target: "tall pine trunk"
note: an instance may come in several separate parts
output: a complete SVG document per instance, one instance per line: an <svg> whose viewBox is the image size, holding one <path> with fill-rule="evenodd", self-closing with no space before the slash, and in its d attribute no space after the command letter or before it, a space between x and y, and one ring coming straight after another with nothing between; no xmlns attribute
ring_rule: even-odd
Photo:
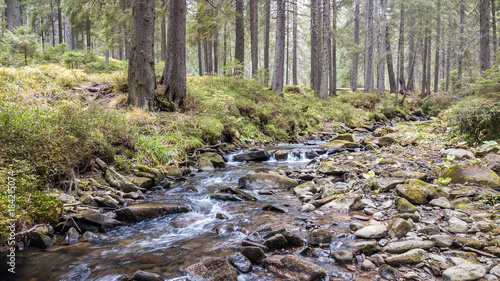
<svg viewBox="0 0 500 281"><path fill-rule="evenodd" d="M329 95L332 96L336 96L337 94L337 65L336 56L337 52L336 45L336 39L337 17L337 8L336 1L332 1L332 26L331 51L330 60L331 64L330 69L330 88Z"/></svg>
<svg viewBox="0 0 500 281"><path fill-rule="evenodd" d="M440 14L441 6L441 1L439 0L437 2L437 26L436 28L437 32L436 37L435 58L434 80L434 89L433 89L435 93L438 92L439 88L439 69L440 61L439 63L440 57L439 53L440 51L440 47L441 27L441 18Z"/></svg>
<svg viewBox="0 0 500 281"><path fill-rule="evenodd" d="M67 16L64 18L65 28L65 42L67 45L67 49L72 50L74 49L73 40L73 30L70 24L70 18L71 17Z"/></svg>
<svg viewBox="0 0 500 281"><path fill-rule="evenodd" d="M401 3L400 14L399 39L398 44L398 81L399 87L398 89L401 93L405 91L404 67L404 23L405 19L404 12L404 7Z"/></svg>
<svg viewBox="0 0 500 281"><path fill-rule="evenodd" d="M171 110L180 108L184 108L184 102L186 95L186 89L187 85L186 76L186 11L187 9L186 0L170 0L168 16L167 47L167 58L165 62L165 66L162 77L162 91L168 103L167 109Z"/></svg>
<svg viewBox="0 0 500 281"><path fill-rule="evenodd" d="M62 14L60 0L57 0L56 4L57 6L57 10L58 16L57 14L58 22L58 43L60 44L64 42L63 35L63 30L62 25L63 27L62 18Z"/></svg>
<svg viewBox="0 0 500 281"><path fill-rule="evenodd" d="M256 74L258 69L258 0L250 0L250 21L251 53L252 69L251 73L253 78Z"/></svg>
<svg viewBox="0 0 500 281"><path fill-rule="evenodd" d="M386 58L387 64L388 74L390 89L390 93L397 93L397 85L395 77L393 62L392 51L389 34L389 26L387 23L386 28Z"/></svg>
<svg viewBox="0 0 500 281"><path fill-rule="evenodd" d="M323 0L323 8L322 6L323 16L322 14L323 19L322 23L323 23L322 45L321 58L322 63L321 80L319 96L322 100L327 100L329 93L329 85L330 67L331 61L330 57L331 53L330 49L331 47L330 32L330 0Z"/></svg>
<svg viewBox="0 0 500 281"><path fill-rule="evenodd" d="M366 10L367 24L365 43L366 47L365 64L365 79L364 92L372 92L374 84L373 73L373 51L374 47L373 24L373 8L374 10L373 0L367 0L367 6Z"/></svg>
<svg viewBox="0 0 500 281"><path fill-rule="evenodd" d="M491 7L492 25L492 32L493 32L492 36L493 46L493 53L495 54L497 50L497 36L496 17L496 8L495 1L497 0L491 0Z"/></svg>
<svg viewBox="0 0 500 281"><path fill-rule="evenodd" d="M235 59L237 59L239 63L244 64L244 16L243 18L244 9L243 0L236 0L236 8L235 31ZM236 75L243 75L243 68L237 70Z"/></svg>
<svg viewBox="0 0 500 281"><path fill-rule="evenodd" d="M386 42L386 27L385 29L386 21L386 10L387 0L381 0L379 16L380 21L379 32L379 54L377 72L378 77L377 80L377 90L383 97L385 94L385 58L384 58L386 50L385 44Z"/></svg>
<svg viewBox="0 0 500 281"><path fill-rule="evenodd" d="M203 76L203 62L202 49L202 45L201 40L199 37L197 41L198 60L198 70L199 76ZM165 52L165 58L166 56L166 50Z"/></svg>
<svg viewBox="0 0 500 281"><path fill-rule="evenodd" d="M6 0L7 4L6 10L7 18L7 28L12 32L13 32L15 28L21 25L20 3L20 0Z"/></svg>
<svg viewBox="0 0 500 281"><path fill-rule="evenodd" d="M320 21L321 16L319 10L319 5L322 0L311 0L311 55L311 87L316 95L318 95L320 86L321 78L321 64L319 63L321 58L321 40L320 42L321 36L320 30L321 20Z"/></svg>
<svg viewBox="0 0 500 281"><path fill-rule="evenodd" d="M491 67L490 50L490 33L489 35L490 29L490 25L489 21L490 15L490 2L487 0L479 0L480 2L479 6L480 22L480 55L479 53L480 67L481 71L485 71Z"/></svg>
<svg viewBox="0 0 500 281"><path fill-rule="evenodd" d="M422 74L421 93L424 97L425 96L427 95L426 91L427 79L427 61L428 55L427 57L428 47L428 43L427 36L428 32L428 28L427 26L425 30L424 41L424 47L422 57Z"/></svg>
<svg viewBox="0 0 500 281"><path fill-rule="evenodd" d="M266 85L269 81L270 77L269 66L269 62L270 40L270 28L271 0L266 0L265 5L265 32L264 37L265 35L264 42L264 60L265 78L264 80Z"/></svg>
<svg viewBox="0 0 500 281"><path fill-rule="evenodd" d="M167 55L166 50L167 46L166 39L167 36L166 17L165 15L160 15L161 19L161 60L164 61L166 60ZM166 4L166 0L165 0L164 4L165 6Z"/></svg>
<svg viewBox="0 0 500 281"><path fill-rule="evenodd" d="M460 28L459 41L458 46L459 44L458 65L457 82L459 83L462 78L463 74L463 68L464 48L465 40L464 36L465 14L465 0L460 0Z"/></svg>
<svg viewBox="0 0 500 281"><path fill-rule="evenodd" d="M359 47L359 43L360 23L360 0L355 0L355 10L354 31L354 43L357 49ZM356 92L357 87L358 73L358 69L359 53L356 48L353 57L353 65L352 72L351 85L351 89Z"/></svg>
<svg viewBox="0 0 500 281"><path fill-rule="evenodd" d="M154 104L155 75L154 66L154 15L155 0L132 0L132 27L131 42L130 59L128 73L128 85L129 91L128 100L128 104L147 110L154 110ZM109 54L109 49L106 53Z"/></svg>
<svg viewBox="0 0 500 281"><path fill-rule="evenodd" d="M297 42L298 31L297 14L297 3L293 3L293 25L292 27L293 39L292 64L292 75L293 85L298 85L297 61L297 53L298 49Z"/></svg>
<svg viewBox="0 0 500 281"><path fill-rule="evenodd" d="M271 85L271 89L277 92L283 92L284 72L284 61L285 21L285 5L284 0L277 0L277 12L276 35L275 53L274 60L274 64L273 77Z"/></svg>

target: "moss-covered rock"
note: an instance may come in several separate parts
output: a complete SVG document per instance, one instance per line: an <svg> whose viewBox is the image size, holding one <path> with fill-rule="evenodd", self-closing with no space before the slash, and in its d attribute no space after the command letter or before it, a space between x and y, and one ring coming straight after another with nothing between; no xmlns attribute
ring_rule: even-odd
<svg viewBox="0 0 500 281"><path fill-rule="evenodd" d="M315 229L309 232L309 234L308 241L310 245L312 245L329 244L332 240L333 236L331 232L327 230L323 229Z"/></svg>
<svg viewBox="0 0 500 281"><path fill-rule="evenodd" d="M248 174L244 176L239 179L239 184L240 188L247 189L271 189L275 188L286 189L290 189L295 187L299 184L297 181L284 176L268 173L256 173L252 174Z"/></svg>
<svg viewBox="0 0 500 281"><path fill-rule="evenodd" d="M357 137L350 133L344 133L346 134L342 134L338 135L332 139L332 141L341 140L351 142L356 142L358 141Z"/></svg>
<svg viewBox="0 0 500 281"><path fill-rule="evenodd" d="M390 221L389 226L389 234L394 237L398 237L399 238L405 236L412 228L411 224L407 221L403 219L399 218L395 218Z"/></svg>
<svg viewBox="0 0 500 281"><path fill-rule="evenodd" d="M212 170L215 168L219 167L221 168L226 166L226 164L222 156L217 153L211 152L207 152L202 154L201 154L199 158L198 159L198 166L203 170Z"/></svg>
<svg viewBox="0 0 500 281"><path fill-rule="evenodd" d="M418 208L407 200L407 199L401 197L397 197L395 200L395 202L396 208L399 213L413 213L419 210L418 209Z"/></svg>
<svg viewBox="0 0 500 281"><path fill-rule="evenodd" d="M90 209L85 209L74 215L73 214L73 219L79 222L95 226L98 229L102 231L106 231L119 226L123 225L121 222L111 218L97 211Z"/></svg>
<svg viewBox="0 0 500 281"><path fill-rule="evenodd" d="M427 252L421 249L413 249L403 254L402 254L391 256L386 259L387 264L391 265L392 266L396 266L412 264L417 264L421 262L425 259L427 258Z"/></svg>
<svg viewBox="0 0 500 281"><path fill-rule="evenodd" d="M322 147L325 147L331 149L348 149L359 148L362 146L358 143L345 140L332 140L327 143L322 145Z"/></svg>
<svg viewBox="0 0 500 281"><path fill-rule="evenodd" d="M493 171L487 167L477 164L463 163L454 165L447 169L441 176L443 178L451 178L451 183L464 183L466 182L486 186L493 188L500 189L500 177Z"/></svg>
<svg viewBox="0 0 500 281"><path fill-rule="evenodd" d="M109 167L106 171L105 174L105 178L110 185L115 188L124 192L136 192L140 190L140 188L131 182L124 176L118 173L113 167Z"/></svg>
<svg viewBox="0 0 500 281"><path fill-rule="evenodd" d="M424 173L419 172L415 171L399 170L392 173L392 177L398 178L411 179L416 179L423 180L423 181L427 179L427 175Z"/></svg>
<svg viewBox="0 0 500 281"><path fill-rule="evenodd" d="M237 281L238 274L236 270L227 259L221 258L217 258L209 257L205 258L199 262L186 268L186 271L193 276L202 280L213 281L225 280L230 281Z"/></svg>
<svg viewBox="0 0 500 281"><path fill-rule="evenodd" d="M346 167L342 166L339 165L334 162L330 161L321 162L318 168L318 172L328 175L341 175L347 173L350 169Z"/></svg>
<svg viewBox="0 0 500 281"><path fill-rule="evenodd" d="M400 196L406 199L410 202L414 204L425 204L429 201L427 201L427 196L419 189L409 184L400 184L396 186L396 193Z"/></svg>
<svg viewBox="0 0 500 281"><path fill-rule="evenodd" d="M382 137L388 134L393 133L395 132L394 128L386 126L386 127L379 128L375 130L372 134L375 137Z"/></svg>
<svg viewBox="0 0 500 281"><path fill-rule="evenodd" d="M393 254L397 254L404 253L410 250L417 249L424 249L426 250L431 248L435 246L435 243L432 241L425 241L411 240L407 240L409 241L405 241L393 242L391 243L382 249L386 252Z"/></svg>
<svg viewBox="0 0 500 281"><path fill-rule="evenodd" d="M293 255L275 255L264 259L262 262L265 268L272 272L291 280L304 281L309 281L320 280L326 275L326 271L316 264L304 259L302 259Z"/></svg>

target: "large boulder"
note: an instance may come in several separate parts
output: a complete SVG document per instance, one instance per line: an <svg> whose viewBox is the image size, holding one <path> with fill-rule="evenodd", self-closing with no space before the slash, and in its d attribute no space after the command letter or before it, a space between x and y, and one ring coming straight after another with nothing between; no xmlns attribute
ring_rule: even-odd
<svg viewBox="0 0 500 281"><path fill-rule="evenodd" d="M211 152L207 152L202 154L201 154L199 158L198 159L198 164L200 168L201 169L207 171L213 170L214 168L221 167L221 168L226 166L226 164L222 156L217 153Z"/></svg>
<svg viewBox="0 0 500 281"><path fill-rule="evenodd" d="M451 148L449 149L444 150L440 153L444 156L451 156L455 158L455 160L462 160L467 159L471 160L476 159L476 158L472 152L468 150L459 148Z"/></svg>
<svg viewBox="0 0 500 281"><path fill-rule="evenodd" d="M209 281L218 281L222 280L229 281L237 281L238 274L236 270L228 260L223 258L218 258L208 257L195 264L192 265L186 268L186 271L191 275L199 279Z"/></svg>
<svg viewBox="0 0 500 281"><path fill-rule="evenodd" d="M325 270L316 264L304 259L302 259L293 255L275 255L269 257L262 260L262 263L266 269L279 275L291 280L302 281L308 281L321 280L326 274Z"/></svg>
<svg viewBox="0 0 500 281"><path fill-rule="evenodd" d="M486 269L484 266L475 264L464 264L452 267L445 270L442 274L442 281L462 281L477 280L483 277L486 273Z"/></svg>
<svg viewBox="0 0 500 281"><path fill-rule="evenodd" d="M233 158L233 160L238 162L249 161L266 161L270 159L271 157L270 153L268 151L260 150L255 150L236 155Z"/></svg>
<svg viewBox="0 0 500 281"><path fill-rule="evenodd" d="M490 153L483 157L482 159L482 163L486 164L488 167L489 168L497 173L497 174L500 173L500 155L496 153Z"/></svg>
<svg viewBox="0 0 500 281"><path fill-rule="evenodd" d="M464 163L460 163L452 166L445 171L441 176L443 178L451 178L451 183L464 183L466 182L474 184L482 185L494 188L500 188L500 177L493 171L487 167L478 164Z"/></svg>
<svg viewBox="0 0 500 281"><path fill-rule="evenodd" d="M149 204L142 204L125 207L116 211L117 219L121 221L132 222L137 222L176 213L182 213L189 212L190 208L184 204L176 203L153 203Z"/></svg>
<svg viewBox="0 0 500 281"><path fill-rule="evenodd" d="M81 221L81 223L90 225L95 226L97 230L103 231L107 231L117 227L123 225L123 223L117 220L111 218L95 210L89 209L85 209L74 215L73 214L73 218L76 222L78 226Z"/></svg>
<svg viewBox="0 0 500 281"><path fill-rule="evenodd" d="M281 175L266 173L256 173L252 174L248 174L244 176L239 179L239 186L244 189L273 189L277 188L282 189L290 189L298 185L297 181Z"/></svg>

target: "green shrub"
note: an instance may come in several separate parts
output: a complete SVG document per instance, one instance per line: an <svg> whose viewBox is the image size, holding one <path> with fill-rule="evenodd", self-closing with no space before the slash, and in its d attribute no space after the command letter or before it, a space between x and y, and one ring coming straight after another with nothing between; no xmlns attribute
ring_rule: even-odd
<svg viewBox="0 0 500 281"><path fill-rule="evenodd" d="M300 94L302 91L300 87L299 86L291 85L286 85L284 88L284 92L287 93L291 93Z"/></svg>
<svg viewBox="0 0 500 281"><path fill-rule="evenodd" d="M72 50L64 53L62 60L65 65L72 68L78 68L96 61L98 59L97 58L92 51L80 50Z"/></svg>
<svg viewBox="0 0 500 281"><path fill-rule="evenodd" d="M423 99L421 108L423 113L427 115L436 117L443 111L447 109L459 99L457 97L452 95L449 93L435 93Z"/></svg>
<svg viewBox="0 0 500 281"><path fill-rule="evenodd" d="M499 139L500 133L500 101L496 101L491 99L484 99L473 97L471 97L460 102L451 109L447 116L448 125L452 128L449 133L452 138L456 136L472 144L478 144L484 141Z"/></svg>
<svg viewBox="0 0 500 281"><path fill-rule="evenodd" d="M64 55L66 51L67 45L66 43L62 43L54 46L47 46L45 49L42 53L42 58L45 62L54 63L59 63Z"/></svg>

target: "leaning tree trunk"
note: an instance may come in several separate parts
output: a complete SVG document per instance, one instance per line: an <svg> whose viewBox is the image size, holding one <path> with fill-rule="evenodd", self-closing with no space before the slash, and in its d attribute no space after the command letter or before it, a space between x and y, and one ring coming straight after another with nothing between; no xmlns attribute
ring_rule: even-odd
<svg viewBox="0 0 500 281"><path fill-rule="evenodd" d="M490 36L489 32L490 26L489 20L490 16L490 12L489 8L490 8L489 1L485 0L480 0L479 8L480 18L480 52L479 56L480 62L480 67L481 71L485 71L491 67L490 50Z"/></svg>
<svg viewBox="0 0 500 281"><path fill-rule="evenodd" d="M187 9L186 0L170 0L168 17L167 46L167 58L165 62L165 66L161 80L161 88L160 92L164 94L164 100L160 101L162 108L169 110L180 109L184 108L184 102L186 95L187 82L186 79L186 11ZM166 104L164 101L166 98Z"/></svg>
<svg viewBox="0 0 500 281"><path fill-rule="evenodd" d="M356 47L357 48L358 48L359 44L360 22L360 0L355 0L355 14L354 35L354 43ZM353 60L352 76L351 83L351 87L352 91L356 91L357 87L358 72L358 68L359 54L358 50L356 49L354 53Z"/></svg>
<svg viewBox="0 0 500 281"><path fill-rule="evenodd" d="M251 50L252 72L252 76L253 78L256 74L258 69L258 0L250 0L250 24Z"/></svg>
<svg viewBox="0 0 500 281"><path fill-rule="evenodd" d="M330 53L331 55L330 48L331 44L330 37L330 0L323 0L323 16L322 14L323 20L323 27L322 42L321 59L322 65L320 90L319 94L319 98L324 99L322 100L327 100L329 93L329 88L328 90L329 85L330 65Z"/></svg>
<svg viewBox="0 0 500 281"><path fill-rule="evenodd" d="M236 0L236 10L235 33L235 59L237 59L239 63L244 64L244 19L243 15L244 11L243 0ZM236 75L241 76L243 75L243 68L237 70Z"/></svg>
<svg viewBox="0 0 500 281"><path fill-rule="evenodd" d="M373 29L373 0L367 0L367 35L365 39L366 43L365 42L366 48L366 56L365 58L366 62L365 75L365 79L364 92L371 92L373 89L373 49L374 42Z"/></svg>
<svg viewBox="0 0 500 281"><path fill-rule="evenodd" d="M128 74L128 85L129 91L128 100L128 104L147 110L154 110L154 104L155 75L154 66L154 14L155 0L132 0L132 28L129 65Z"/></svg>
<svg viewBox="0 0 500 281"><path fill-rule="evenodd" d="M275 55L274 60L274 64L273 77L271 85L271 89L277 92L283 92L284 68L284 61L285 27L285 0L277 0L277 13L276 34Z"/></svg>

